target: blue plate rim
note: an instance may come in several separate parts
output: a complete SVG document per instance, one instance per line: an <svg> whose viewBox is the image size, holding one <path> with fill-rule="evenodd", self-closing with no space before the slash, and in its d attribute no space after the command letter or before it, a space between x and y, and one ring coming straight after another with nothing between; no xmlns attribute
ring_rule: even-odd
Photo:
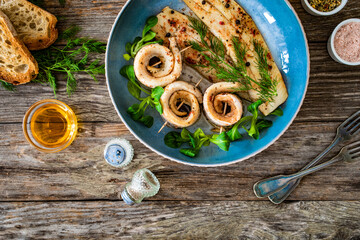
<svg viewBox="0 0 360 240"><path fill-rule="evenodd" d="M175 162L191 166L202 167L216 167L225 166L236 163L241 162L255 156L268 148L273 144L286 132L293 122L297 116L303 104L307 91L309 82L310 74L310 55L308 42L306 34L304 28L300 19L297 13L288 0L284 0L284 1L292 11L297 19L302 31L305 42L306 47L307 61L307 73L306 86L300 103L294 115L283 130L271 141L268 144L249 155L239 159L232 161L224 163L214 164L201 164L191 163L173 158L174 157L169 156L158 151L154 148L150 146L137 135L130 127L126 122L120 113L120 112L116 106L116 104L111 92L108 74L109 68L108 69L109 48L107 47L105 58L105 72L107 87L112 103L116 111L122 122L133 135L143 144L151 150L161 156ZM123 7L117 16L112 26L108 39L108 45L113 36L115 28L121 16L128 6L133 0L128 0Z"/></svg>

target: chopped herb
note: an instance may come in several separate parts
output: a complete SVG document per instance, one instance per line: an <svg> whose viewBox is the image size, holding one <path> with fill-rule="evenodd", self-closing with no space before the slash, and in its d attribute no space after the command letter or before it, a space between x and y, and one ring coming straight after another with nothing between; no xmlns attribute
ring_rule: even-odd
<svg viewBox="0 0 360 240"><path fill-rule="evenodd" d="M140 93L141 91L148 95L152 94L151 93L141 87L136 78L133 65L126 65L121 68L120 73L121 75L129 80L128 85L128 90L130 93L132 95L139 100L143 100L140 97Z"/></svg>
<svg viewBox="0 0 360 240"><path fill-rule="evenodd" d="M231 141L235 141L242 138L242 136L239 132L238 129L242 124L242 128L248 133L248 135L256 140L260 138L259 137L261 130L268 128L272 126L272 121L265 119L259 119L259 114L260 114L258 109L261 104L262 104L261 100L258 101L248 106L248 111L253 114L251 115L253 116L247 116L240 119L227 133L228 136ZM272 115L281 116L282 116L282 110L279 108L273 112ZM244 126L249 123L251 123L250 128L248 129Z"/></svg>
<svg viewBox="0 0 360 240"><path fill-rule="evenodd" d="M2 80L0 80L1 86L3 88L8 91L16 91L16 89L14 85L10 83L6 82Z"/></svg>
<svg viewBox="0 0 360 240"><path fill-rule="evenodd" d="M278 108L269 115L282 116L283 116L283 110L280 108Z"/></svg>
<svg viewBox="0 0 360 240"><path fill-rule="evenodd" d="M180 153L181 153L189 157L196 157L196 155L197 155L199 151L197 149L189 148L183 148L185 149L180 149Z"/></svg>
<svg viewBox="0 0 360 240"><path fill-rule="evenodd" d="M163 112L162 106L159 100L164 92L163 88L159 86L154 88L150 92L142 88L139 84L136 78L133 65L126 65L120 70L120 74L129 80L127 85L129 93L141 102L140 104L134 104L128 108L127 112L131 117L135 121L143 123L148 128L152 127L154 121L153 117L149 116L144 116L146 110L148 106L155 108L161 115ZM145 99L141 97L141 91L148 95Z"/></svg>
<svg viewBox="0 0 360 240"><path fill-rule="evenodd" d="M166 135L164 139L165 144L169 147L174 148L179 148L184 142L183 138L181 138L181 134L177 132L173 131L167 134Z"/></svg>
<svg viewBox="0 0 360 240"><path fill-rule="evenodd" d="M252 115L250 120L251 124L249 129L248 129L244 126L243 125L243 129L245 129L249 136L255 139L255 140L259 139L260 133L260 131L264 129L272 126L272 121L264 119L259 119L259 106L262 104L261 100L257 100L259 101L255 102L248 106L248 110L253 116ZM246 118L248 117L243 117Z"/></svg>
<svg viewBox="0 0 360 240"><path fill-rule="evenodd" d="M203 130L199 128L193 133L184 128L181 133L176 132L172 131L165 135L164 141L167 146L173 148L179 148L184 143L188 143L191 148L184 148L180 149L180 152L185 155L191 157L195 157L203 146L209 146L211 142L216 145L224 151L228 151L231 142L228 136L225 132L218 134L206 135Z"/></svg>
<svg viewBox="0 0 360 240"><path fill-rule="evenodd" d="M222 132L222 133L218 135L216 134L211 136L210 141L211 142L217 145L220 149L224 151L228 151L230 146L230 142L231 142L226 132Z"/></svg>
<svg viewBox="0 0 360 240"><path fill-rule="evenodd" d="M90 61L89 57L91 53L104 53L106 50L106 44L97 40L86 38L75 38L75 35L81 30L76 25L67 29L61 34L59 36L59 40L66 40L66 45L62 48L51 46L47 49L31 52L38 63L39 69L39 74L32 82L50 85L53 90L55 96L56 96L57 84L55 74L60 73L65 74L65 80L67 81L66 90L69 96L77 89L77 80L75 74L80 73L87 73L97 82L97 75L101 74L105 74L105 65L100 63L100 59Z"/></svg>
<svg viewBox="0 0 360 240"><path fill-rule="evenodd" d="M190 157L195 157L203 146L208 146L212 143L217 145L221 149L224 151L228 151L230 147L230 143L238 140L242 138L242 136L239 132L240 125L248 134L248 135L256 140L259 139L259 133L264 129L268 128L272 126L272 121L265 119L259 119L259 112L258 107L262 104L261 100L256 102L249 105L248 110L253 116L246 116L240 119L229 131L218 134L206 135L203 130L199 128L193 133L184 128L181 133L173 131L166 134L164 139L164 143L169 147L174 148L180 148L186 142L191 148L183 148L179 151L183 154ZM250 128L248 129L244 126L251 122ZM281 110L279 110L275 115L279 114Z"/></svg>
<svg viewBox="0 0 360 240"><path fill-rule="evenodd" d="M242 118L232 127L233 128L226 133L231 141L236 141L242 138L242 136L239 132L238 130L239 126L246 123L251 121L252 117L253 116L247 116Z"/></svg>
<svg viewBox="0 0 360 240"><path fill-rule="evenodd" d="M246 129L243 125L243 128L247 131L249 136L255 138L253 139L258 139L259 137L259 129L258 129L256 124L258 119L259 112L258 109L262 102L261 100L257 100L259 101L255 102L248 106L248 111L253 115L252 117L250 129Z"/></svg>
<svg viewBox="0 0 360 240"><path fill-rule="evenodd" d="M49 84L53 89L55 96L56 94L57 86L56 79L54 75L56 73L63 73L67 82L66 89L69 96L76 90L77 85L77 81L74 74L83 72L89 74L96 82L97 80L96 76L100 74L105 74L105 66L101 64L99 59L92 61L89 60L90 53L104 53L106 50L106 44L97 40L86 38L75 38L75 36L80 29L79 27L73 26L62 33L58 38L67 40L65 47L60 48L52 46L44 50L36 51L32 53L39 65L39 73L37 77L33 82L36 82L44 84Z"/></svg>
<svg viewBox="0 0 360 240"><path fill-rule="evenodd" d="M257 53L256 63L261 77L260 82L261 80L261 84L259 84L260 89L259 92L261 99L265 102L266 99L271 99L275 96L277 96L277 80L272 79L269 71L269 67L267 59L268 52L261 46L258 41L254 40L253 43L255 52Z"/></svg>
<svg viewBox="0 0 360 240"><path fill-rule="evenodd" d="M158 18L156 16L152 16L147 19L147 20L144 28L142 33L142 37L136 37L132 43L130 42L126 44L125 49L127 53L123 55L124 59L128 61L132 58L134 58L138 51L143 47L150 44L156 44L154 43L162 44L163 40L154 40L156 33L152 31L151 32L151 28L155 26L158 22Z"/></svg>

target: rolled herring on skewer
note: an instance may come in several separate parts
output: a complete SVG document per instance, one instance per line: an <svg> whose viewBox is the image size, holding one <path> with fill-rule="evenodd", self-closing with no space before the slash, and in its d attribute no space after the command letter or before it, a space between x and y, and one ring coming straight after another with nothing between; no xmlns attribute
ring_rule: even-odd
<svg viewBox="0 0 360 240"><path fill-rule="evenodd" d="M180 52L177 46L175 38L169 38L170 44L170 49L159 44L151 44L144 47L139 51L135 57L134 62L134 69L137 79L143 84L148 87L153 88L159 86L163 87L173 82L180 77L182 70L182 60ZM150 60L155 57L160 59L161 63L158 67L154 67L150 65Z"/></svg>
<svg viewBox="0 0 360 240"><path fill-rule="evenodd" d="M164 92L160 99L163 109L163 118L175 127L181 128L185 128L190 126L194 124L199 118L201 114L200 104L202 103L202 94L199 89L195 87L189 83L182 81L177 81L172 83L165 87ZM189 106L189 111L183 111L184 106ZM183 107L178 109L178 107L183 101Z"/></svg>
<svg viewBox="0 0 360 240"><path fill-rule="evenodd" d="M235 94L233 94L235 88L239 88L241 85L237 83L223 82L214 84L207 89L204 95L203 105L204 107L204 111L208 119L214 124L220 127L227 127L233 125L241 119L243 112L243 107L242 102L239 97ZM225 104L227 105L227 112L225 108L224 108ZM225 109L225 114L223 113Z"/></svg>

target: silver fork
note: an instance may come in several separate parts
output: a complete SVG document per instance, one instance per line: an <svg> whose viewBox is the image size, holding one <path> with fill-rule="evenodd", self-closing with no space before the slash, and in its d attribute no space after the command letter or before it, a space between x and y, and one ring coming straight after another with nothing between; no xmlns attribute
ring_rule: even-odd
<svg viewBox="0 0 360 240"><path fill-rule="evenodd" d="M347 146L343 147L337 156L328 161L311 168L298 172L294 174L283 176L285 175L280 175L257 182L254 186L254 191L257 197L266 197L286 187L288 183L292 181L303 177L304 176L315 172L331 165L342 160L346 162L352 162L360 160L360 140Z"/></svg>
<svg viewBox="0 0 360 240"><path fill-rule="evenodd" d="M359 127L360 125L360 110L359 110L342 123L337 129L337 133L335 138L331 144L321 153L313 160L309 163L303 168L300 170L305 170L315 165L325 157L334 147L343 142L349 140L356 134L360 131ZM279 204L285 200L298 185L300 182L301 178L297 179L289 182L287 186L286 186L281 190L269 196L268 197L270 201L276 204Z"/></svg>

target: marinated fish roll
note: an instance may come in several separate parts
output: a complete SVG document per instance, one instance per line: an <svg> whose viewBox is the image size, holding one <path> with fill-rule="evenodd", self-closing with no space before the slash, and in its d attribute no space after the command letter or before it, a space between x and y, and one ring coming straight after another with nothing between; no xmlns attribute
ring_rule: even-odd
<svg viewBox="0 0 360 240"><path fill-rule="evenodd" d="M227 127L233 125L238 122L241 118L243 113L243 107L242 102L237 95L233 93L235 88L239 88L239 83L234 83L222 82L214 84L207 89L204 95L203 101L204 111L208 119L214 124L220 127Z"/></svg>
<svg viewBox="0 0 360 240"><path fill-rule="evenodd" d="M170 49L164 46L157 44L152 44L145 46L139 51L135 57L134 62L134 69L137 79L143 84L148 87L153 88L159 86L163 87L173 82L180 77L182 70L182 60L180 52L177 46L175 38L170 38ZM156 61L160 61L161 63L155 66L152 66L158 62Z"/></svg>
<svg viewBox="0 0 360 240"><path fill-rule="evenodd" d="M163 118L175 127L181 128L185 128L190 126L194 124L199 118L201 114L200 104L202 103L202 94L199 89L188 83L183 81L176 81L165 87L164 92L160 99L163 109Z"/></svg>

